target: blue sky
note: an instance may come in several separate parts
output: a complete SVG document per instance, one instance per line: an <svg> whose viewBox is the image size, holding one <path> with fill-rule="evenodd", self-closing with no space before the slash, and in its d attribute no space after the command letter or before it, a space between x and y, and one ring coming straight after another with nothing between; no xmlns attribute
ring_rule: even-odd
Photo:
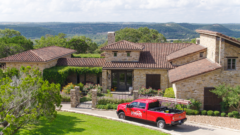
<svg viewBox="0 0 240 135"><path fill-rule="evenodd" d="M0 22L178 22L201 23L240 23L240 0L0 0Z"/></svg>

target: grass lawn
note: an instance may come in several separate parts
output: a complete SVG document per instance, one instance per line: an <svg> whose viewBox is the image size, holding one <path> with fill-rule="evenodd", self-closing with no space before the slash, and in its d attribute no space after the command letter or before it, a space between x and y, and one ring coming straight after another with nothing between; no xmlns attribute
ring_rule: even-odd
<svg viewBox="0 0 240 135"><path fill-rule="evenodd" d="M73 57L76 58L103 58L105 57L101 57L101 54L73 54Z"/></svg>
<svg viewBox="0 0 240 135"><path fill-rule="evenodd" d="M16 134L21 135L77 135L81 134L88 135L167 135L167 134L154 130L125 123L110 120L91 116L74 113L64 112L58 112L58 115L56 119L51 123L43 119L39 125L30 125L21 130Z"/></svg>

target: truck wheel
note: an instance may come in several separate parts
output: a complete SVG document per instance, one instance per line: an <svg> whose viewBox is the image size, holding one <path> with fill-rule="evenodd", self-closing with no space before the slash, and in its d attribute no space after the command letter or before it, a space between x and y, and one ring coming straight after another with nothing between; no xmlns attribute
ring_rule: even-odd
<svg viewBox="0 0 240 135"><path fill-rule="evenodd" d="M118 115L119 117L119 119L124 119L125 121L126 117L124 112L120 112Z"/></svg>
<svg viewBox="0 0 240 135"><path fill-rule="evenodd" d="M164 129L166 125L164 120L158 120L157 124L158 128L163 129Z"/></svg>

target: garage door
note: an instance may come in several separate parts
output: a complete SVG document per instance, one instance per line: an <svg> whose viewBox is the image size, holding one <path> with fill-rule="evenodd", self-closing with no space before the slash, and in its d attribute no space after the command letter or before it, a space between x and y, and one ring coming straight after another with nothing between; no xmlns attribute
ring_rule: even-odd
<svg viewBox="0 0 240 135"><path fill-rule="evenodd" d="M214 110L212 111L216 110L221 111L221 107L220 102L222 102L222 99L220 98L218 98L218 96L211 92L210 91L215 89L216 88L211 88L205 87L204 90L204 110Z"/></svg>
<svg viewBox="0 0 240 135"><path fill-rule="evenodd" d="M147 74L146 77L146 88L152 87L152 88L157 90L161 88L160 85L161 81L160 83L160 79L161 75L159 74Z"/></svg>

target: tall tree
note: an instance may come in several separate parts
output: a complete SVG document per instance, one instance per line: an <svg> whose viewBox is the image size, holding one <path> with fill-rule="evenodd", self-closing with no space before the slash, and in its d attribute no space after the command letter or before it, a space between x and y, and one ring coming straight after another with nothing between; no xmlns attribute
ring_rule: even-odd
<svg viewBox="0 0 240 135"><path fill-rule="evenodd" d="M69 48L73 49L77 51L77 53L85 53L87 50L89 46L88 45L85 41L86 40L73 38L68 42L67 48Z"/></svg>
<svg viewBox="0 0 240 135"><path fill-rule="evenodd" d="M41 48L51 46L55 46L66 47L67 45L67 43L66 34L62 33L57 34L59 35L52 36L54 35L50 35L48 34L44 36L46 37L42 36L39 40L35 40L36 42L36 46L35 44L34 48Z"/></svg>
<svg viewBox="0 0 240 135"><path fill-rule="evenodd" d="M93 53L98 47L97 43L93 42L92 39L89 38L84 36L74 36L73 39L79 39L83 40L87 43L88 47L87 49L87 53Z"/></svg>
<svg viewBox="0 0 240 135"><path fill-rule="evenodd" d="M11 38L15 36L21 36L21 33L18 31L11 29L5 28L7 29L1 30L0 28L0 37L6 37Z"/></svg>
<svg viewBox="0 0 240 135"><path fill-rule="evenodd" d="M6 30L1 30L2 33L4 33L2 37L1 39L0 37L0 49L1 53L0 54L0 58L1 58L16 54L16 53L20 53L28 50L33 49L33 42L29 39L26 38L20 34L20 32L13 30L9 30L10 29Z"/></svg>
<svg viewBox="0 0 240 135"><path fill-rule="evenodd" d="M166 42L166 38L160 33L156 30L147 28L148 27L141 27L137 29L131 28L125 28L120 30L116 32L116 42L123 40L126 40L131 42L140 43L159 43Z"/></svg>
<svg viewBox="0 0 240 135"><path fill-rule="evenodd" d="M60 84L51 84L47 81L44 81L41 74L39 70L33 69L30 67L21 67L19 77L15 76L11 78L7 77L0 79L0 86L1 84L0 91L1 95L0 96L0 123L3 125L3 129L0 133L0 135L7 134L13 134L23 127L28 124L34 124L39 121L39 118L44 117L49 120L53 120L57 114L56 107L60 107L61 101L61 96L59 92L60 90Z"/></svg>

